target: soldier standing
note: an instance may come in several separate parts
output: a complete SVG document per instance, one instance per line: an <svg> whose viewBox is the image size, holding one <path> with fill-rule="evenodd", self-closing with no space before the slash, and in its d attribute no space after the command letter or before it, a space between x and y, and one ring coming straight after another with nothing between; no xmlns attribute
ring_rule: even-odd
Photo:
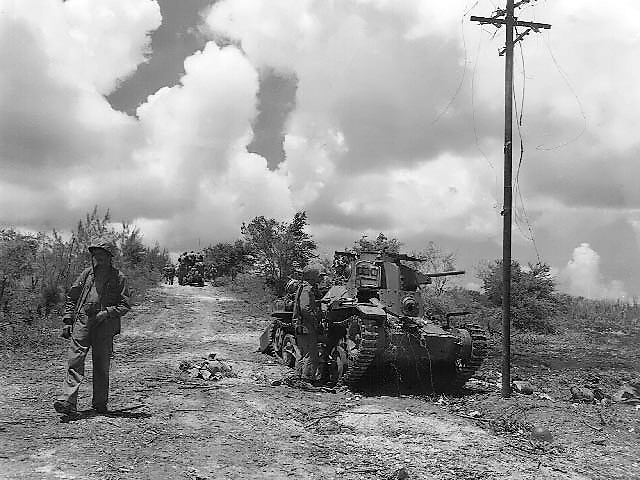
<svg viewBox="0 0 640 480"><path fill-rule="evenodd" d="M322 274L322 267L317 265L310 265L304 268L302 275L302 281L297 291L294 304L293 317L297 321L296 332L296 342L299 348L302 358L296 365L296 369L300 378L311 383L315 382L319 363L318 334L320 315L318 304L319 296L317 288Z"/></svg>
<svg viewBox="0 0 640 480"><path fill-rule="evenodd" d="M173 264L167 264L163 269L163 273L165 280L166 284L173 285L176 272L176 270Z"/></svg>
<svg viewBox="0 0 640 480"><path fill-rule="evenodd" d="M84 270L75 281L68 293L63 318L64 325L62 337L69 338L69 347L67 355L67 369L63 385L63 393L54 403L55 410L59 413L68 415L76 412L78 391L84 376L85 359L90 347L92 349L93 371L93 389L92 408L99 413L107 413L110 361L113 348L113 337L121 332L121 316L130 310L129 293L124 276L111 264L116 246L105 240L99 240L88 247L91 256L92 266Z"/></svg>

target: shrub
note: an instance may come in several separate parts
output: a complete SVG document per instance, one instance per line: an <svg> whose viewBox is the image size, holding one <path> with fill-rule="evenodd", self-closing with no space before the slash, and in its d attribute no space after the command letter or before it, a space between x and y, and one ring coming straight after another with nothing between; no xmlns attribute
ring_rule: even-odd
<svg viewBox="0 0 640 480"><path fill-rule="evenodd" d="M517 328L543 333L548 333L554 331L553 319L559 314L559 303L555 288L555 282L548 265L541 263L529 264L527 268L522 268L517 261L512 261L511 270L511 312L513 325ZM497 260L479 266L477 275L483 282L485 304L490 307L501 307L503 295L503 273L501 260Z"/></svg>

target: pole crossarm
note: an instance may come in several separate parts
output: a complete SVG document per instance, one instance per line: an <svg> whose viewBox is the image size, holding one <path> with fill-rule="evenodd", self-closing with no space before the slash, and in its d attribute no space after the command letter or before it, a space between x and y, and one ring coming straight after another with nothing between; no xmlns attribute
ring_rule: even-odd
<svg viewBox="0 0 640 480"><path fill-rule="evenodd" d="M469 20L478 22L481 24L491 24L499 28L503 25L507 23L507 19L499 18L499 16L489 17L485 17L471 16ZM517 26L527 27L537 32L540 29L550 29L551 25L549 24L533 22L523 21L518 21L515 16L512 25Z"/></svg>

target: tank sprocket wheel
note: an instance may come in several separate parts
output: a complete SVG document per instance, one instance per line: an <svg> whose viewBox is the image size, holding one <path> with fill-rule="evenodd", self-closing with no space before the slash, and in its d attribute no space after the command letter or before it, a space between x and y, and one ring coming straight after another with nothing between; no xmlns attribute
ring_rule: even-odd
<svg viewBox="0 0 640 480"><path fill-rule="evenodd" d="M346 319L346 333L344 339L345 350L347 361L347 368L342 377L342 383L350 387L355 386L361 379L374 359L376 352L378 340L378 331L376 326L373 321L354 315Z"/></svg>
<svg viewBox="0 0 640 480"><path fill-rule="evenodd" d="M451 386L455 390L460 390L464 385L475 373L480 367L487 355L487 340L485 332L479 325L473 324L462 325L461 328L468 331L471 337L471 353L470 358L457 360L455 366L455 378Z"/></svg>

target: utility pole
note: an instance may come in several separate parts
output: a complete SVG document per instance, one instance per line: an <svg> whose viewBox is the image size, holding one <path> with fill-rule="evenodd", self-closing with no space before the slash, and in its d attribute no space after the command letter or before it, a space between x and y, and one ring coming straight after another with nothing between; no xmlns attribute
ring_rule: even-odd
<svg viewBox="0 0 640 480"><path fill-rule="evenodd" d="M471 16L470 20L484 24L491 24L498 28L505 24L506 30L506 41L504 49L499 50L501 56L505 53L505 100L504 153L504 200L502 213L503 217L503 295L502 302L503 318L502 322L503 340L502 365L502 396L507 399L511 393L510 367L511 353L510 333L511 321L511 248L512 226L512 158L513 84L513 52L514 44L522 39L532 31L537 32L541 29L550 29L551 25L541 23L518 21L514 14L514 9L533 0L521 0L514 4L514 0L507 0L506 9L497 9L491 17L483 17ZM514 41L514 27L528 27L524 32L518 34Z"/></svg>

